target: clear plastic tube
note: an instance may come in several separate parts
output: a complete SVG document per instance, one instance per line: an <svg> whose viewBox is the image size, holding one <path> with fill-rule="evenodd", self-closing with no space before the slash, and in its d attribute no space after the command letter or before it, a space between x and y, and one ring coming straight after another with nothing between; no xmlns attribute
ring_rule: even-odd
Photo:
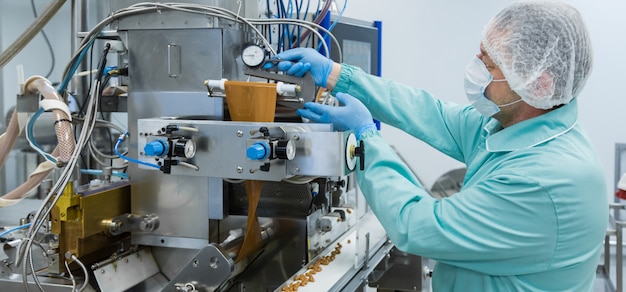
<svg viewBox="0 0 626 292"><path fill-rule="evenodd" d="M63 162L67 162L70 160L76 144L74 139L72 123L68 112L57 108L52 109L54 125L58 143L59 155L59 160ZM25 90L29 93L39 93L44 96L44 100L51 100L65 103L62 98L52 86L50 81L41 76L31 76L25 83Z"/></svg>

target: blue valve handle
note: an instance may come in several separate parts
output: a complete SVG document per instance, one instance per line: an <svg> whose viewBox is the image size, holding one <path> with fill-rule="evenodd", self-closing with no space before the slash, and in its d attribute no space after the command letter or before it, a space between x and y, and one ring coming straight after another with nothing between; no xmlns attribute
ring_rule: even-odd
<svg viewBox="0 0 626 292"><path fill-rule="evenodd" d="M169 146L167 142L162 140L154 140L154 141L147 143L144 147L144 154L147 156L154 156L159 157L165 155L168 151Z"/></svg>
<svg viewBox="0 0 626 292"><path fill-rule="evenodd" d="M269 145L265 142L256 142L246 150L246 157L252 160L263 160L267 159L270 155L270 149Z"/></svg>

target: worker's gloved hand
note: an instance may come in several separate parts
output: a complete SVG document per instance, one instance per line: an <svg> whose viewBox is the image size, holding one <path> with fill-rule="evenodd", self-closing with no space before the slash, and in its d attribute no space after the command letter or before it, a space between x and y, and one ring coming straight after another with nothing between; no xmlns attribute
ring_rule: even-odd
<svg viewBox="0 0 626 292"><path fill-rule="evenodd" d="M309 102L305 104L304 109L298 109L297 114L314 122L323 123L333 123L334 129L339 131L352 130L355 132L358 139L365 130L372 129L376 129L373 119L370 112L361 101L346 93L338 93L336 97L344 106L332 106Z"/></svg>
<svg viewBox="0 0 626 292"><path fill-rule="evenodd" d="M322 55L312 48L296 48L285 51L274 56L271 58L284 60L278 63L277 68L280 71L284 71L289 75L301 77L309 70L314 80L316 86L326 87L326 82L333 66L334 61ZM270 69L274 67L274 63L269 62L264 65L264 69Z"/></svg>

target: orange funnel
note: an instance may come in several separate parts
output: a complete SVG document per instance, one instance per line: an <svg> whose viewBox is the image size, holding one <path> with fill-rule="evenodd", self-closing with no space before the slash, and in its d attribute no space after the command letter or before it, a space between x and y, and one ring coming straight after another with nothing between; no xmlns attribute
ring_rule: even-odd
<svg viewBox="0 0 626 292"><path fill-rule="evenodd" d="M273 122L276 109L276 83L270 83L233 81L226 81L224 85L226 96L226 100L231 118L234 121L261 122Z"/></svg>

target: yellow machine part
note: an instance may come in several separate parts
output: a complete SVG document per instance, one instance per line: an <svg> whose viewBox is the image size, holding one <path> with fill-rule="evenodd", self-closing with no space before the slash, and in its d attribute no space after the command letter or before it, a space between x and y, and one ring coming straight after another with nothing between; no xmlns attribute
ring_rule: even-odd
<svg viewBox="0 0 626 292"><path fill-rule="evenodd" d="M130 212L130 185L125 182L118 185L105 187L100 191L90 191L85 194L75 194L67 188L54 206L51 213L52 227L52 233L59 235L59 252L63 254L68 251L80 258L83 256L101 251L108 252L115 249L115 244L128 235L122 235L115 237L110 237L105 234L105 223L116 216Z"/></svg>

